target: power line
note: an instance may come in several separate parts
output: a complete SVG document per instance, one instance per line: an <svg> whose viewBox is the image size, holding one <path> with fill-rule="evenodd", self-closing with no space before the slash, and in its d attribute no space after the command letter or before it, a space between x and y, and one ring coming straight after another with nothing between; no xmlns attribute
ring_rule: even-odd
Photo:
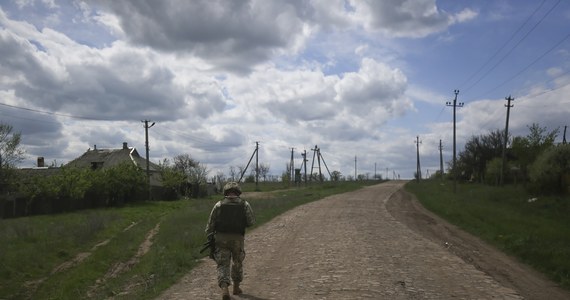
<svg viewBox="0 0 570 300"><path fill-rule="evenodd" d="M484 74L474 83L467 88L466 88L464 92L467 92L473 87L477 84L483 79L492 71L505 60L507 56L508 56L523 42L538 26L554 9L561 1L562 0L560 0L555 4L554 4L548 12L529 30L511 49L490 69Z"/></svg>
<svg viewBox="0 0 570 300"><path fill-rule="evenodd" d="M45 111L34 109L23 107L7 104L4 103L0 103L0 105L12 108L17 109L33 112L37 113L46 114L70 118L79 119L98 121L114 121L110 119L96 118L92 117L80 116L68 114L63 114L49 111Z"/></svg>
<svg viewBox="0 0 570 300"><path fill-rule="evenodd" d="M467 83L472 79L488 65L506 46L515 37L530 20L538 11L544 4L547 0L543 0L535 10L527 18L518 28L504 44L498 49L495 52L479 69L470 76L469 76L467 80L460 84L460 86L462 86ZM466 91L469 89L467 87Z"/></svg>
<svg viewBox="0 0 570 300"><path fill-rule="evenodd" d="M570 34L567 34L564 38L557 43L542 54L532 62L514 75L510 78L481 95L482 96L486 95L504 85L519 76L527 70L533 65L539 61L543 58L549 53L555 49L561 44L569 38L570 38Z"/></svg>

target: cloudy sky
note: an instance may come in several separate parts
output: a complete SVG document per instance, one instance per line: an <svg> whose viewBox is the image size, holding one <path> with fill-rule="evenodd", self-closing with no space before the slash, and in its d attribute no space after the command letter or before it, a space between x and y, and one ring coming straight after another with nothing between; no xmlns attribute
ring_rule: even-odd
<svg viewBox="0 0 570 300"><path fill-rule="evenodd" d="M149 131L150 157L154 162L186 153L207 166L211 176L228 171L230 166L246 166L259 141L259 162L270 166L270 174L281 175L290 160L292 147L296 168L302 163L301 153L306 150L310 169L316 144L330 171L337 170L347 177L362 174L412 178L416 167L416 136L421 142L419 150L423 176L439 169L439 141L442 141L444 162L452 160L453 109L445 104L459 91L457 100L465 105L457 110L457 142L458 152L469 137L505 127L507 95L514 98L508 130L515 135L526 135L532 122L551 129L560 128L559 142L570 115L570 1L553 0L440 1L432 0L207 0L115 1L1 0L0 5L0 120L21 133L27 157L20 167L34 167L37 156L44 156L47 163L65 164L91 148L120 148L125 141L145 156L145 137L142 119L156 123Z"/></svg>

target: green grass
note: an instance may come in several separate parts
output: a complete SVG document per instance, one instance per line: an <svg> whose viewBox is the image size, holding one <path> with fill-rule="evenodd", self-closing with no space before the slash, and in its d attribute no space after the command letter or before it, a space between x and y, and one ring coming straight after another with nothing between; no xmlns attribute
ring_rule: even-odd
<svg viewBox="0 0 570 300"><path fill-rule="evenodd" d="M105 299L111 296L121 299L152 299L191 270L205 254L200 254L199 250L205 240L204 228L211 209L220 196L203 199L139 203L120 208L89 210L64 214L0 220L0 299L84 299L89 294L92 299ZM258 226L293 207L331 195L351 191L378 181L370 182L349 182L316 184L301 188L289 188L282 184L259 184L258 190L266 192L276 190L271 197L249 199L256 216ZM113 265L130 260L137 252L146 235L159 222L160 229L149 252L145 255L130 269L106 280L96 285L97 280L105 277ZM51 274L56 267L87 251L92 254L80 263L64 271ZM246 184L243 191L252 191L256 189L255 184ZM92 250L95 245L108 240L107 244ZM125 295L120 294L126 290L130 292Z"/></svg>
<svg viewBox="0 0 570 300"><path fill-rule="evenodd" d="M420 183L411 182L406 185L406 190L416 195L420 202L428 209L461 228L479 237L510 255L542 272L565 288L570 289L570 217L570 196L556 196L540 197L535 201L529 201L533 196L528 194L522 186L512 186L498 187L476 184L458 184L457 193L452 192L452 183L445 183L427 180Z"/></svg>

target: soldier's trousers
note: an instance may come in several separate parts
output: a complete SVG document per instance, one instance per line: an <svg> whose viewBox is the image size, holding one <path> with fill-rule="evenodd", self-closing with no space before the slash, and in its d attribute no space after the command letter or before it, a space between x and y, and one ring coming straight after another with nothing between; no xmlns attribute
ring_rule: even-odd
<svg viewBox="0 0 570 300"><path fill-rule="evenodd" d="M243 280L243 261L245 257L244 242L243 238L236 240L228 240L216 241L216 247L215 260L217 264L218 282L220 288L223 284L230 285L232 280L234 284L239 283Z"/></svg>

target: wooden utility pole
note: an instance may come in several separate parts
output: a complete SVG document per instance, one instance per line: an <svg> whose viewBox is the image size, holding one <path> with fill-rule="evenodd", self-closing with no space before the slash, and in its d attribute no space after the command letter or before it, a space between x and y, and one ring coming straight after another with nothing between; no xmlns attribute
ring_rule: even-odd
<svg viewBox="0 0 570 300"><path fill-rule="evenodd" d="M443 162L442 149L443 149L442 145L442 141L440 138L439 145L440 161L440 175L442 180L444 177Z"/></svg>
<svg viewBox="0 0 570 300"><path fill-rule="evenodd" d="M148 133L148 129L154 126L155 125L154 121L149 127L149 124L150 120L143 120L144 125L145 131L145 138L146 158L146 165L147 185L147 200L151 200L151 193L150 178L149 155L149 144Z"/></svg>
<svg viewBox="0 0 570 300"><path fill-rule="evenodd" d="M421 144L421 140L420 142L419 137L418 135L415 142L417 147L417 167L416 174L417 182L420 182L421 178L421 170L420 163L419 148L419 144Z"/></svg>
<svg viewBox="0 0 570 300"><path fill-rule="evenodd" d="M304 150L304 152L302 154L303 159L304 175L304 179L305 187L307 184L307 161L308 161L306 157L306 150Z"/></svg>
<svg viewBox="0 0 570 300"><path fill-rule="evenodd" d="M294 181L295 174L294 165L294 148L291 148L291 152L290 167L290 184L293 185Z"/></svg>
<svg viewBox="0 0 570 300"><path fill-rule="evenodd" d="M453 101L454 102L446 102L447 107L448 106L452 106L453 108L453 154L452 169L454 181L453 188L454 193L456 192L457 188L457 178L456 157L456 108L459 107L463 107L464 103L457 103L457 96L459 92L459 90L454 90L455 97Z"/></svg>
<svg viewBox="0 0 570 300"><path fill-rule="evenodd" d="M514 101L514 97L513 99L510 95L504 99L507 100L507 104L504 106L507 107L506 122L505 126L504 139L502 153L502 160L500 176L500 182L499 180L500 185L504 185L504 175L506 167L506 151L508 139L508 128L509 122L510 108L514 106L512 104L511 106L511 101Z"/></svg>
<svg viewBox="0 0 570 300"><path fill-rule="evenodd" d="M318 165L319 171L319 179L322 180L321 172L320 167L320 160L318 156L318 153L319 149L317 145L314 145L316 146L312 149L311 149L313 152L313 157L312 161L311 172L310 177L312 182L313 177L313 173L314 167L315 158L317 155L317 159L319 159Z"/></svg>
<svg viewBox="0 0 570 300"><path fill-rule="evenodd" d="M259 142L256 141L256 147L246 166L242 172L238 182L241 182L254 156L256 157L256 165L255 170L256 174L255 179L256 177L256 190L258 190L259 169L258 160L258 156Z"/></svg>
<svg viewBox="0 0 570 300"><path fill-rule="evenodd" d="M565 144L563 145L567 144L566 137L567 124L564 128L563 139L562 144Z"/></svg>
<svg viewBox="0 0 570 300"><path fill-rule="evenodd" d="M259 150L258 152L259 146L259 142L256 142L256 151L255 149L256 157L256 166L255 170L256 174L256 191L258 191L259 175L259 163L258 156Z"/></svg>

